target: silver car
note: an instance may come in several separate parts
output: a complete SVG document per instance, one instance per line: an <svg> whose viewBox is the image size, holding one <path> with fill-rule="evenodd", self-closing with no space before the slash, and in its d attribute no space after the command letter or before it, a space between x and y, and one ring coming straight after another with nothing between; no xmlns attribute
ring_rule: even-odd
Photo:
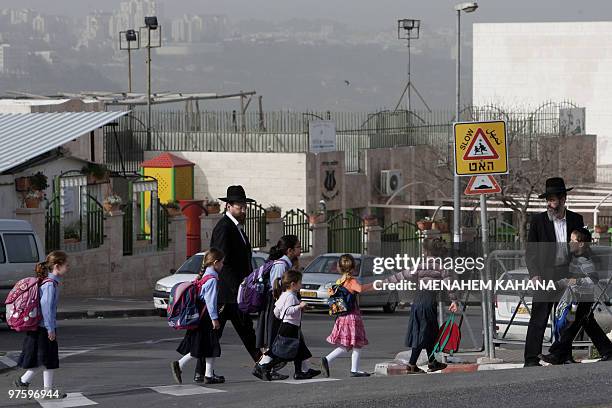
<svg viewBox="0 0 612 408"><path fill-rule="evenodd" d="M340 277L337 267L338 260L342 254L338 253L329 253L321 255L316 258L304 269L303 273L302 288L300 293L302 300L311 306L318 307L327 307L327 302L329 297L327 291L336 281ZM396 309L399 302L398 293L395 291L380 291L376 290L359 295L359 305L362 307L382 307L384 312L389 313L393 313ZM374 256L355 254L351 254L355 259L357 266L357 277L361 284L371 283L375 280L387 278L388 274L378 275L373 274L374 262Z"/></svg>

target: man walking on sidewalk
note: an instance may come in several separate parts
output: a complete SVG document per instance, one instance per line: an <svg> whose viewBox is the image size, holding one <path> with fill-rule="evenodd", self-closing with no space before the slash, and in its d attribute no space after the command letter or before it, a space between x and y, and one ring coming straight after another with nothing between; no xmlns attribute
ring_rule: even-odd
<svg viewBox="0 0 612 408"><path fill-rule="evenodd" d="M220 328L218 337L221 338L225 325L229 319L253 360L257 362L261 356L260 350L256 348L256 338L251 317L246 313L240 312L237 302L237 295L239 286L245 277L252 273L252 249L248 238L243 228L246 217L247 203L255 201L247 197L243 187L239 185L228 187L226 197L219 199L226 203L224 215L214 228L211 239L210 247L218 248L225 254L224 265L219 275L219 291L218 295ZM199 382L204 380L203 374L205 365L199 359L196 370L195 382Z"/></svg>
<svg viewBox="0 0 612 408"><path fill-rule="evenodd" d="M566 188L563 178L555 177L546 180L546 191L538 197L547 201L547 211L532 216L528 236L526 252L526 260L530 278L535 281L546 280L558 281L569 276L569 253L568 244L571 232L584 226L582 216L565 208L567 194L572 188ZM524 367L540 366L539 357L542 351L542 345L547 324L553 304L559 297L557 292L535 291L531 309L531 315L527 331L524 355Z"/></svg>

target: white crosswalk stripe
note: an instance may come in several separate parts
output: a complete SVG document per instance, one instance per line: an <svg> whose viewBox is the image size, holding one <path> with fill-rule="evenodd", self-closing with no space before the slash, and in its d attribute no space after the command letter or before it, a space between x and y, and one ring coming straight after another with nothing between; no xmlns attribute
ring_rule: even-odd
<svg viewBox="0 0 612 408"><path fill-rule="evenodd" d="M97 405L97 403L91 400L86 397L81 393L68 393L66 398L58 400L35 400L44 408L66 408L86 406Z"/></svg>
<svg viewBox="0 0 612 408"><path fill-rule="evenodd" d="M194 385L170 385L171 386L148 387L152 390L162 394L166 394L174 396L184 396L204 394L217 393L222 393L227 391L210 388Z"/></svg>
<svg viewBox="0 0 612 408"><path fill-rule="evenodd" d="M331 378L312 378L314 379L300 380L291 379L285 380L278 380L271 382L274 383L282 383L294 385L299 385L312 383L323 382L338 381L341 379Z"/></svg>

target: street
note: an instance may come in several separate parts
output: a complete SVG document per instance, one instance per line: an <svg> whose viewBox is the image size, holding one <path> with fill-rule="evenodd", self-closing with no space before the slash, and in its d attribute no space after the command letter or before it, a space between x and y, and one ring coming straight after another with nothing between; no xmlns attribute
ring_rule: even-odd
<svg viewBox="0 0 612 408"><path fill-rule="evenodd" d="M195 385L192 381L193 365L183 372L183 387L175 387L170 371L170 362L179 357L175 350L183 333L169 330L164 319L156 317L138 318L66 320L59 322L60 368L55 377L59 388L69 393L80 393L85 399L69 404L73 399L50 403L40 402L41 406L56 407L79 406L95 403L102 407L128 407L185 406L230 407L349 406L430 407L447 406L462 407L485 406L510 407L545 406L552 401L559 407L612 406L610 395L612 388L609 363L577 364L570 366L520 369L467 373L388 377L349 378L350 357L340 358L332 367L331 378L299 383L294 381L265 383L250 375L252 364L230 323L226 327L222 341L222 354L215 371L228 379L225 384L210 386ZM391 360L400 351L404 350L403 341L409 312L401 310L391 316L378 311L365 311L364 316L370 344L363 353L362 369L372 372L376 363ZM303 328L307 343L314 355L313 366L319 366L318 357L332 350L325 340L334 322L324 312L310 312L304 317ZM0 375L0 386L3 391L2 406L39 406L35 401L9 399L8 391L18 371L14 370ZM0 332L0 350L19 351L23 335L3 328ZM469 318L474 330L480 330L476 312ZM34 381L32 389L42 389L39 375ZM293 367L290 363L282 372L292 374ZM466 335L464 347L472 347ZM185 394L177 397L168 393Z"/></svg>

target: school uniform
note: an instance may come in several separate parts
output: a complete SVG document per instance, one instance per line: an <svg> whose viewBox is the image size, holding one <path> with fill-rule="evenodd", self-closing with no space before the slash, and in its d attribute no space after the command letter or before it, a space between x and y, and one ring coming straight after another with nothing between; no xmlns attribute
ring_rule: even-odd
<svg viewBox="0 0 612 408"><path fill-rule="evenodd" d="M271 349L265 354L272 357L275 362L284 361L295 361L296 373L301 371L301 362L307 360L312 357L312 355L305 343L304 337L301 330L302 310L299 306L300 302L296 294L292 291L284 291L275 304L274 312L275 316L286 324L281 325L277 334L278 335L294 338L299 338L299 345L297 355L291 360L286 360L274 355Z"/></svg>
<svg viewBox="0 0 612 408"><path fill-rule="evenodd" d="M270 271L269 282L270 287L266 295L267 297L264 309L259 313L256 334L256 348L268 348L272 344L280 326L281 320L274 315L275 301L273 293L273 284L277 278L282 278L284 272L292 267L292 261L285 255L274 263Z"/></svg>
<svg viewBox="0 0 612 408"><path fill-rule="evenodd" d="M189 330L185 333L185 337L176 350L183 355L189 354L196 359L205 358L220 357L221 353L218 331L213 329L212 320L219 320L217 304L218 288L217 281L219 276L213 267L208 267L204 273L203 277L211 275L214 277L203 284L198 297L207 310L200 320L198 328Z"/></svg>
<svg viewBox="0 0 612 408"><path fill-rule="evenodd" d="M60 368L59 367L58 345L57 340L49 341L48 335L51 331L57 334L56 327L56 314L59 295L58 286L60 282L60 278L53 274L48 275L49 280L41 285L39 289L40 307L42 315L42 319L37 331L33 331L27 332L23 343L22 352L17 363L21 368L28 369L44 366L49 370Z"/></svg>

